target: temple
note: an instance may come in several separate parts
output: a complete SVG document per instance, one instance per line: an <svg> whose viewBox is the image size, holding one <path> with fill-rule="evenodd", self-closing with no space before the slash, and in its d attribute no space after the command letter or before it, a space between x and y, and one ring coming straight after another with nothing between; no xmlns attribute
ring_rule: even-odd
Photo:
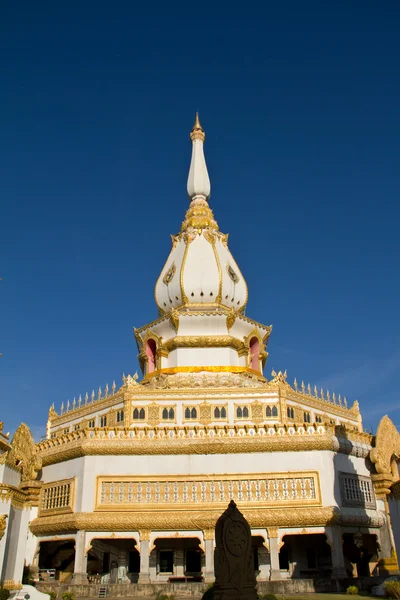
<svg viewBox="0 0 400 600"><path fill-rule="evenodd" d="M247 315L248 291L246 281L228 246L228 235L221 232L209 204L211 187L204 152L205 133L197 116L191 132L192 153L187 185L189 206L155 286L156 319L134 330L142 376L124 374L121 385L113 384L49 410L45 439L35 444L28 427L21 423L12 440L0 431L0 583L11 589L20 586L22 579L50 584L87 584L122 585L179 583L205 585L214 580L215 523L233 499L251 527L253 563L257 581L334 579L398 573L396 548L400 544L399 479L400 435L388 416L383 416L375 436L364 431L358 402L295 380L290 384L286 372L273 372L269 378L264 375L272 326L261 324Z"/></svg>

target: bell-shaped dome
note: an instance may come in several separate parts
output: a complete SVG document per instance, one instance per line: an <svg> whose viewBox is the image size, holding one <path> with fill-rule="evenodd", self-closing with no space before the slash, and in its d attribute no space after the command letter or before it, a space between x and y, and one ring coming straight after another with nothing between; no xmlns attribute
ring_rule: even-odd
<svg viewBox="0 0 400 600"><path fill-rule="evenodd" d="M173 247L156 284L155 296L158 307L163 312L185 305L208 305L215 306L222 305L242 312L247 302L247 285L228 247L228 236L221 233L207 201L210 194L210 183L203 148L205 134L196 115L196 120L191 133L192 145L192 155L187 187L191 201L179 234L173 237Z"/></svg>

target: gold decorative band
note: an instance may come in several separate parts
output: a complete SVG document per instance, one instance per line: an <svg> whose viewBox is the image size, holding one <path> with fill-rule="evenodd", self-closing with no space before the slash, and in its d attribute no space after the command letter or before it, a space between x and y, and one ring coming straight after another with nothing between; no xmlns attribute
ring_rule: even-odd
<svg viewBox="0 0 400 600"><path fill-rule="evenodd" d="M52 444L53 440L47 440L41 443L41 449L40 453L44 466L57 463L87 455L142 455L215 454L291 451L328 450L336 450L335 439L331 432L322 433L289 435L282 430L282 435L251 435L246 433L232 437L228 435L221 437L217 435L211 437L207 435L208 428L198 428L200 434L196 437L185 436L181 438L178 434L185 429L176 427L172 428L175 434L174 438L166 437L164 429L164 437L149 438L143 429L141 434L132 438L128 437L129 431L127 431L125 439L114 437L101 438L97 437L91 438L86 437L91 433L100 435L103 431L93 432L86 430L80 432L80 438L74 438L72 433L67 436L58 438L57 442L65 440L64 444Z"/></svg>
<svg viewBox="0 0 400 600"><path fill-rule="evenodd" d="M60 534L78 530L94 531L136 531L142 529L175 531L179 529L188 530L202 530L215 527L215 523L221 514L221 510L178 510L174 507L170 510L144 512L140 511L134 512L129 511L117 512L79 513L46 517L39 517L32 521L30 528L34 535L45 535ZM284 527L299 527L332 525L341 520L341 511L335 507L309 507L305 508L301 507L288 511L286 507L273 509L251 508L247 509L245 505L239 504L240 509L252 528L273 526Z"/></svg>
<svg viewBox="0 0 400 600"><path fill-rule="evenodd" d="M231 499L244 507L264 510L268 507L280 508L287 507L321 506L319 475L317 471L301 471L297 472L249 473L245 475L213 475L203 474L199 475L115 476L101 476L97 477L96 510L105 511L115 511L138 510L150 511L171 510L173 505L178 511L187 510L224 510Z"/></svg>
<svg viewBox="0 0 400 600"><path fill-rule="evenodd" d="M82 530L94 532L129 532L141 530L171 531L182 530L205 530L214 528L217 520L221 514L220 510L177 510L173 508L169 510L142 512L137 511L80 513L35 518L29 527L34 535L57 535ZM239 504L240 509L252 528L259 528L278 527L282 528L297 527L329 526L337 524L346 526L369 527L378 528L383 526L384 518L380 512L370 515L363 513L353 514L350 509L340 509L334 506L326 507L299 507L294 510L289 510L285 507L281 508L247 508L245 504Z"/></svg>
<svg viewBox="0 0 400 600"><path fill-rule="evenodd" d="M176 336L166 341L161 347L171 351L182 347L186 348L193 347L200 347L204 348L217 347L227 347L238 350L244 346L243 341L230 335L211 335L207 336Z"/></svg>
<svg viewBox="0 0 400 600"><path fill-rule="evenodd" d="M222 372L237 373L247 373L255 375L261 378L260 372L245 366L184 366L180 367L176 367L164 368L157 370L152 373L146 375L145 379L148 379L157 375L164 374L191 373L209 372L218 373Z"/></svg>

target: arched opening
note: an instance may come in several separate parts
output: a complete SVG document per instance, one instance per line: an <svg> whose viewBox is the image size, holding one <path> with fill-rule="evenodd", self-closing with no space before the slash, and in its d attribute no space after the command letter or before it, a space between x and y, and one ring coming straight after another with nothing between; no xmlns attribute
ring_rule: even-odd
<svg viewBox="0 0 400 600"><path fill-rule="evenodd" d="M146 343L147 368L147 374L152 373L156 370L156 355L157 349L155 340L151 338L149 338Z"/></svg>
<svg viewBox="0 0 400 600"><path fill-rule="evenodd" d="M308 579L317 578L327 578L331 576L332 570L332 566L331 549L327 542L326 534L296 534L283 536L283 542L279 554L280 570L287 573L287 577L292 578L304 578Z"/></svg>
<svg viewBox="0 0 400 600"><path fill-rule="evenodd" d="M378 546L375 534L353 533L343 533L343 552L345 560L345 567L349 577L368 577L376 574L376 568L378 564Z"/></svg>
<svg viewBox="0 0 400 600"><path fill-rule="evenodd" d="M61 541L46 541L40 543L39 560L39 581L55 581L66 582L70 580L74 571L75 551L75 540L65 540Z"/></svg>
<svg viewBox="0 0 400 600"><path fill-rule="evenodd" d="M152 581L169 582L198 582L203 581L204 555L199 539L190 537L186 538L182 537L164 538L159 538L155 539L153 549L150 554L150 577Z"/></svg>
<svg viewBox="0 0 400 600"><path fill-rule="evenodd" d="M91 546L88 553L87 569L88 579L90 583L136 583L140 572L140 556L136 546L136 539L121 539L98 538L91 541Z"/></svg>
<svg viewBox="0 0 400 600"><path fill-rule="evenodd" d="M254 370L259 371L260 369L259 361L260 347L260 343L258 338L257 337L253 337L250 341L249 346L249 366Z"/></svg>

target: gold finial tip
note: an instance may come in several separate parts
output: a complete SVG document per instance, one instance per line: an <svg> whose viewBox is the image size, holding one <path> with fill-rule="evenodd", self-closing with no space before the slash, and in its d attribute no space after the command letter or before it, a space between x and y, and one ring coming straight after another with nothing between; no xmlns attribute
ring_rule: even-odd
<svg viewBox="0 0 400 600"><path fill-rule="evenodd" d="M205 133L200 123L199 118L198 112L196 112L195 122L191 131L190 136L193 142L196 139L200 139L204 142L205 137Z"/></svg>
<svg viewBox="0 0 400 600"><path fill-rule="evenodd" d="M195 121L192 129L192 133L194 131L199 131L197 130L203 131L203 129L200 123L199 118L199 114L200 113L196 112Z"/></svg>

